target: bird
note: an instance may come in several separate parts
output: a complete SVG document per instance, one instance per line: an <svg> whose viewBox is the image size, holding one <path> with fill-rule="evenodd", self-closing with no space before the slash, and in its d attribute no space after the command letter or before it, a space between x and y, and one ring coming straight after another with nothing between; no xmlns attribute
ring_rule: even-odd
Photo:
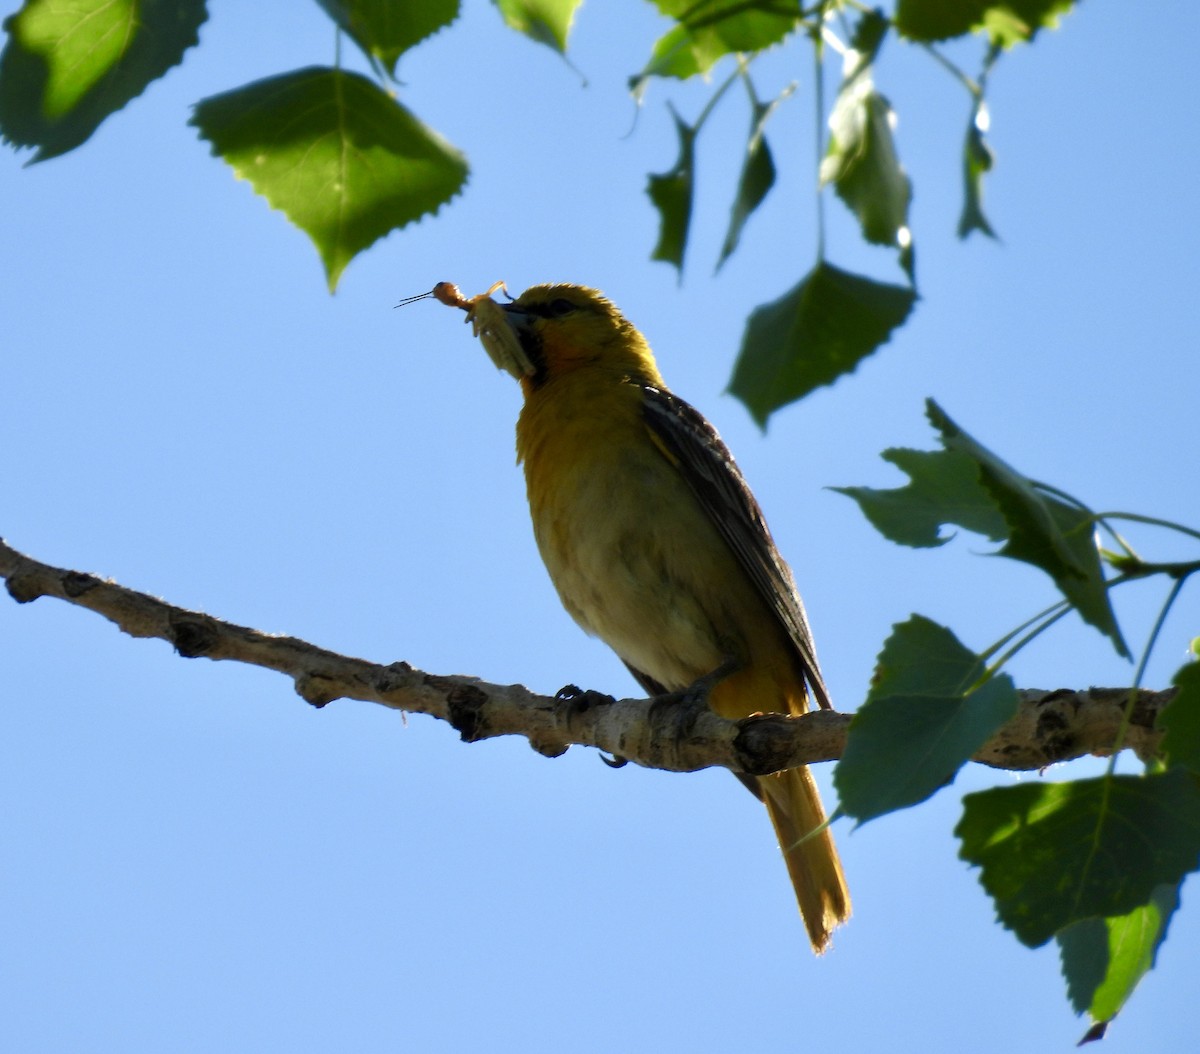
<svg viewBox="0 0 1200 1054"><path fill-rule="evenodd" d="M487 293L467 300L450 283L439 283L431 295L465 310L493 360L518 380L524 397L516 428L517 459L523 467L535 541L560 600L579 627L608 644L647 693L658 696L704 684L709 707L723 718L736 719L760 712L805 713L813 702L824 709L832 706L793 573L778 551L756 500L717 431L698 411L667 388L646 338L601 292L578 284L535 284L514 300L497 302ZM809 940L818 955L828 947L833 930L851 915L849 891L813 775L802 767L760 777L738 774L766 807L783 853Z"/></svg>

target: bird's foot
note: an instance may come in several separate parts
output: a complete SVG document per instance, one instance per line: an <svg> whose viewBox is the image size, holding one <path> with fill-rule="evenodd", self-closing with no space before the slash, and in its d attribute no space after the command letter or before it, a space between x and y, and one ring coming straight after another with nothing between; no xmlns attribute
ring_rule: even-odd
<svg viewBox="0 0 1200 1054"><path fill-rule="evenodd" d="M555 695L556 699L570 704L572 710L576 712L583 712L595 706L612 705L616 701L614 696L591 690L584 690L573 684L568 684L559 690ZM628 759L615 755L610 757L601 752L600 759L608 766L612 768L621 768L628 764Z"/></svg>
<svg viewBox="0 0 1200 1054"><path fill-rule="evenodd" d="M572 709L582 712L599 705L611 705L616 702L615 697L593 690L584 690L573 684L569 684L564 686L556 692L554 698L560 701L570 703Z"/></svg>
<svg viewBox="0 0 1200 1054"><path fill-rule="evenodd" d="M720 682L738 670L741 664L736 660L731 658L725 660L722 664L712 671L696 679L691 685L679 692L677 696L682 702L707 704L710 693Z"/></svg>

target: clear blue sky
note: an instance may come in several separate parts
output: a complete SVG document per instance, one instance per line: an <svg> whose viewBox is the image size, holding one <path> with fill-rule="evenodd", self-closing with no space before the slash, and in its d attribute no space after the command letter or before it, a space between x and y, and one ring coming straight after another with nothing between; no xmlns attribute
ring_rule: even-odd
<svg viewBox="0 0 1200 1054"><path fill-rule="evenodd" d="M685 281L647 258L656 233L643 182L675 157L665 98L694 117L706 90L655 85L638 123L623 87L660 28L648 3L590 4L581 11L572 56L589 85L546 50L502 29L491 4L468 3L462 21L403 60L401 100L471 156L468 191L435 219L393 235L351 265L332 299L307 240L213 158L185 122L194 100L279 71L332 60L333 33L317 5L217 5L197 51L72 155L27 169L11 151L1 156L0 536L42 560L95 572L186 606L365 657L554 691L568 681L626 696L636 689L617 660L562 613L534 551L511 434L520 398L451 311L429 302L393 312L398 298L451 279L469 291L563 279L602 287L649 336L669 383L712 418L738 456L800 581L836 703L856 707L889 626L918 610L980 649L1054 598L1050 582L967 536L934 553L887 545L829 485L897 482L879 450L932 444L921 403L931 394L965 427L1020 468L1092 503L1197 523L1197 143L1189 110L1200 12L1179 4L1152 21L1094 2L998 68L991 97L997 163L986 206L1004 241L957 243L958 151L968 103L956 84L913 48L888 43L879 78L899 113L898 145L917 186L913 217L922 301L912 322L854 375L777 416L765 438L724 390L747 312L794 284L814 257L810 72L805 51L771 57L773 77L803 85L769 133L784 177L721 275L713 278L747 114L732 93L700 145L698 221ZM516 739L464 746L445 724L348 701L313 711L274 673L175 657L164 642L132 641L92 614L47 599L22 608L0 598L0 1046L13 1051L878 1051L1062 1052L1086 1029L1068 1010L1053 948L1028 952L1003 930L951 835L962 790L1039 777L968 771L929 805L838 835L857 911L824 960L811 958L765 815L728 775L611 771L589 750L545 761ZM1104 1042L1109 1052L1194 1050L1199 922L1189 884L1159 964ZM1072 623L1022 655L1012 672L1025 688L1128 684L1132 671L1098 635ZM1148 682L1163 685L1200 628L1200 600L1193 589L1168 624ZM890 260L862 251L831 200L830 258L893 279ZM1162 590L1131 586L1117 602L1133 646L1142 644ZM1149 556L1195 557L1166 536L1132 532Z"/></svg>

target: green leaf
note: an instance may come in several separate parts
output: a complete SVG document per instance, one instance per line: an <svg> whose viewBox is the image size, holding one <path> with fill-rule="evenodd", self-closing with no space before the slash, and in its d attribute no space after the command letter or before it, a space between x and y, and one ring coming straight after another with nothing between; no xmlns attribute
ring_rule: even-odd
<svg viewBox="0 0 1200 1054"><path fill-rule="evenodd" d="M630 90L636 95L640 95L650 77L654 76L687 79L700 73L702 66L706 69L716 62L719 55L708 56L700 53L687 30L676 25L655 42L650 59L641 72L630 79Z"/></svg>
<svg viewBox="0 0 1200 1054"><path fill-rule="evenodd" d="M989 4L982 23L990 38L998 45L1008 48L1018 43L1031 42L1039 30L1057 28L1061 16L1069 11L1076 0L1006 0L1006 2Z"/></svg>
<svg viewBox="0 0 1200 1054"><path fill-rule="evenodd" d="M935 547L949 541L952 536L940 537L940 528L946 524L955 524L999 542L1008 537L1008 528L995 502L981 483L978 465L971 457L956 451L924 451L892 448L881 455L910 476L910 482L901 488L836 487L831 489L857 500L866 518L886 537L896 543L916 547Z"/></svg>
<svg viewBox="0 0 1200 1054"><path fill-rule="evenodd" d="M1192 774L1180 769L1144 776L1110 776L1064 783L1032 783L1003 787L965 796L964 814L955 831L961 842L959 857L981 868L980 881L993 898L1000 921L1028 946L1039 947L1067 925L1092 917L1106 918L1126 915L1149 902L1157 886L1175 885L1200 862L1200 790Z"/></svg>
<svg viewBox="0 0 1200 1054"><path fill-rule="evenodd" d="M651 259L671 263L681 272L689 232L694 186L695 142L697 129L685 123L671 107L679 140L679 155L675 165L669 172L649 175L647 193L660 215L660 230L658 242L651 255Z"/></svg>
<svg viewBox="0 0 1200 1054"><path fill-rule="evenodd" d="M799 5L788 11L787 5L755 5L744 0L653 0L660 11L678 23L654 44L651 58L633 84L639 85L651 76L670 76L684 79L708 71L722 56L735 52L757 52L783 40L800 22Z"/></svg>
<svg viewBox="0 0 1200 1054"><path fill-rule="evenodd" d="M10 38L0 59L0 135L13 146L37 148L32 161L42 161L62 154L84 143L104 120L143 92L150 83L181 62L185 51L198 42L198 29L207 16L204 0L30 0L3 24Z"/></svg>
<svg viewBox="0 0 1200 1054"><path fill-rule="evenodd" d="M930 42L948 39L966 34L981 23L991 0L897 0L894 18L898 31L911 39Z"/></svg>
<svg viewBox="0 0 1200 1054"><path fill-rule="evenodd" d="M863 11L855 26L851 39L851 48L858 55L863 66L873 63L890 28L890 23L886 16L878 9Z"/></svg>
<svg viewBox="0 0 1200 1054"><path fill-rule="evenodd" d="M1109 603L1091 511L1060 499L1023 476L960 429L931 399L926 406L931 421L941 432L945 451L936 453L910 450L888 450L883 456L909 474L912 481L904 487L885 490L861 487L832 488L858 501L868 519L890 540L919 548L943 544L940 527L952 523L1005 543L997 554L1030 563L1047 572L1083 618L1109 636L1120 655L1129 655Z"/></svg>
<svg viewBox="0 0 1200 1054"><path fill-rule="evenodd" d="M1039 29L1057 27L1059 16L1072 8L1075 0L936 0L898 0L894 17L897 29L910 39L928 42L938 41L960 36L977 29L985 29L993 40L1005 47L1032 40Z"/></svg>
<svg viewBox="0 0 1200 1054"><path fill-rule="evenodd" d="M960 643L951 631L916 614L906 622L895 626L878 658L868 698L854 716L843 757L833 772L841 809L861 822L919 803L953 780L959 768L1016 712L1018 696L1009 676L988 677L983 661Z"/></svg>
<svg viewBox="0 0 1200 1054"><path fill-rule="evenodd" d="M763 132L765 124L780 100L776 99L769 103L754 102L750 133L739 179L737 193L731 212L731 219L716 267L718 271L727 258L735 251L746 221L762 202L774 183L776 170Z"/></svg>
<svg viewBox="0 0 1200 1054"><path fill-rule="evenodd" d="M892 331L907 319L917 295L909 288L880 283L821 261L799 284L775 301L758 307L749 316L729 390L745 404L756 421L763 427L772 411L855 369L860 361L889 339Z"/></svg>
<svg viewBox="0 0 1200 1054"><path fill-rule="evenodd" d="M505 21L510 27L526 35L535 41L546 45L561 53L565 53L576 10L581 6L582 0L493 0Z"/></svg>
<svg viewBox="0 0 1200 1054"><path fill-rule="evenodd" d="M984 214L982 206L984 177L993 167L994 155L985 138L989 120L985 101L978 97L973 106L963 148L964 203L956 232L960 238L965 238L973 231L977 230L990 237L996 238L995 232Z"/></svg>
<svg viewBox="0 0 1200 1054"><path fill-rule="evenodd" d="M927 416L941 434L945 448L968 455L978 463L982 482L997 504L1009 528L1008 541L998 554L1035 565L1050 574L1065 597L1085 620L1110 638L1119 654L1129 656L1109 602L1095 534L1092 512L1084 507L1069 504L1045 492L959 428L932 399L927 401Z"/></svg>
<svg viewBox="0 0 1200 1054"><path fill-rule="evenodd" d="M1166 936L1170 920L1179 904L1179 886L1165 884L1156 887L1147 903L1122 916L1086 919L1064 928L1055 936L1060 948L1062 969L1071 1002L1077 1013L1088 1013L1092 1020L1102 1024L1111 1021L1121 1009L1143 976L1153 967L1158 950Z"/></svg>
<svg viewBox="0 0 1200 1054"><path fill-rule="evenodd" d="M459 0L316 0L333 21L350 36L369 59L382 65L390 75L394 76L396 64L401 54L456 19L460 8Z"/></svg>
<svg viewBox="0 0 1200 1054"><path fill-rule="evenodd" d="M259 81L198 103L191 121L221 158L311 238L323 260L331 292L348 261L380 237L438 209L461 189L468 171L464 156L367 78L336 69L310 68Z"/></svg>
<svg viewBox="0 0 1200 1054"><path fill-rule="evenodd" d="M1166 730L1161 746L1171 766L1184 766L1200 774L1200 662L1193 661L1186 664L1175 675L1172 682L1178 689L1177 695L1159 715L1158 726Z"/></svg>
<svg viewBox="0 0 1200 1054"><path fill-rule="evenodd" d="M826 156L819 167L821 184L833 184L838 195L857 217L864 237L870 243L896 247L903 252L911 251L911 235L908 225L908 209L911 198L911 184L899 161L892 133L895 117L887 100L875 90L868 56L852 49L846 54L844 79L829 120L831 134ZM877 48L879 41L872 37L871 42Z"/></svg>

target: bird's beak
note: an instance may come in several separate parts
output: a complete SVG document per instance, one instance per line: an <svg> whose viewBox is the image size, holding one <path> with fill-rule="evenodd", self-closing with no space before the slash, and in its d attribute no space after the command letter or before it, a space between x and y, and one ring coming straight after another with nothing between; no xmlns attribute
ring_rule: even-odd
<svg viewBox="0 0 1200 1054"><path fill-rule="evenodd" d="M504 370L518 380L535 375L536 368L525 349L521 338L530 328L531 316L509 304L498 304L489 297L475 299L468 310L467 319L473 326L474 333L481 341L489 356L497 367Z"/></svg>

